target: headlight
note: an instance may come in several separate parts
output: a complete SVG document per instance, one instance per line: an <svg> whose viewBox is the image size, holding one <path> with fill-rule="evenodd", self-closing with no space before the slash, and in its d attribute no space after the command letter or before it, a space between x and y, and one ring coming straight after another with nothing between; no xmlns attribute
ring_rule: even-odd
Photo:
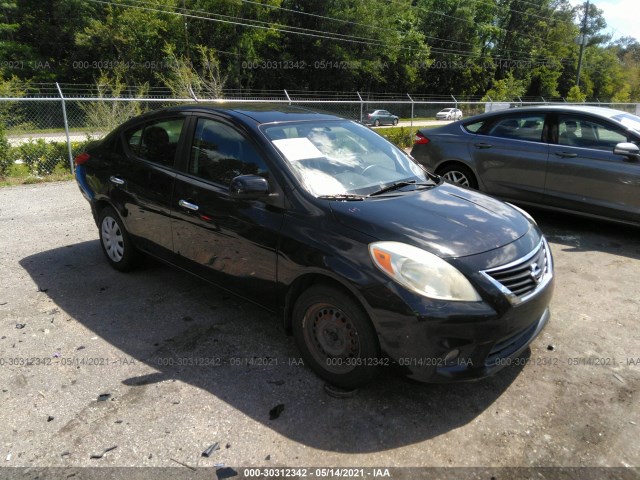
<svg viewBox="0 0 640 480"><path fill-rule="evenodd" d="M462 273L441 258L419 248L399 242L375 242L369 245L369 250L372 260L378 268L396 282L421 295L429 298L456 301L466 301L473 302L482 300L478 293Z"/></svg>

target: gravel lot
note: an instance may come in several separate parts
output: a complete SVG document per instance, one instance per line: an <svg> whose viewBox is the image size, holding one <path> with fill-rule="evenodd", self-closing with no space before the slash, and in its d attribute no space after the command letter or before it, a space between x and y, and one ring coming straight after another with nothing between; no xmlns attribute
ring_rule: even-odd
<svg viewBox="0 0 640 480"><path fill-rule="evenodd" d="M483 478L543 478L640 478L640 452L640 230L532 210L549 240L555 257L557 281L550 323L519 363L484 381L454 385L421 385L385 373L377 383L344 400L329 397L322 381L301 365L293 339L284 335L280 319L182 272L150 260L134 273L122 274L111 269L102 255L88 205L72 182L0 189L0 389L0 478L24 474L26 478L87 478L97 470L79 467L176 467L168 478L182 478L221 463L243 475L244 467L488 467L484 470L391 470L394 478L452 472ZM628 467L621 469L552 470L549 476L541 470L502 470L498 467ZM200 453L217 441L221 449L204 458ZM284 404L280 417L270 420L270 410ZM43 467L65 467L53 474Z"/></svg>

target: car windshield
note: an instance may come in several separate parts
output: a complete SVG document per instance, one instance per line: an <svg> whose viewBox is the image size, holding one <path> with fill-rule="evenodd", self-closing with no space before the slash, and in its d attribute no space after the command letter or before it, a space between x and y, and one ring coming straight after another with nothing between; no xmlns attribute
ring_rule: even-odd
<svg viewBox="0 0 640 480"><path fill-rule="evenodd" d="M640 117L632 114L626 113L616 115L610 118L618 121L624 125L628 128L632 129L640 133Z"/></svg>
<svg viewBox="0 0 640 480"><path fill-rule="evenodd" d="M346 121L305 122L262 126L265 134L286 160L304 188L312 194L318 197L332 196L367 195L401 182L421 184L427 182L432 183L425 170L392 144L369 129L357 123Z"/></svg>
<svg viewBox="0 0 640 480"><path fill-rule="evenodd" d="M453 110L452 108L446 108L442 110L441 109L441 113L445 113L449 112Z"/></svg>

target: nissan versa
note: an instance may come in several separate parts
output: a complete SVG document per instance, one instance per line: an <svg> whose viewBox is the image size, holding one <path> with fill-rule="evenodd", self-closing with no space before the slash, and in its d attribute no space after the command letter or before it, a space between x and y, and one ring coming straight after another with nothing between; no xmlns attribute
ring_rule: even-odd
<svg viewBox="0 0 640 480"><path fill-rule="evenodd" d="M221 108L196 105L159 110L130 120L76 157L76 179L91 207L106 258L116 270L131 270L143 251L281 314L287 332L292 332L306 364L327 381L346 388L370 382L381 367L390 365L414 379L433 382L475 379L494 373L525 349L547 323L553 287L553 268L550 248L532 218L519 208L449 183L428 172L399 149L363 125L342 118L289 107L277 108L245 105Z"/></svg>

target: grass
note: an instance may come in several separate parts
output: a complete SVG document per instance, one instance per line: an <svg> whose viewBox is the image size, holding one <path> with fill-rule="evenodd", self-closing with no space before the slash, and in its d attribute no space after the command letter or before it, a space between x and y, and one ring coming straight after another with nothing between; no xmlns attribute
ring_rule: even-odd
<svg viewBox="0 0 640 480"><path fill-rule="evenodd" d="M6 136L23 136L44 134L57 133L64 133L66 129L62 128L56 128L38 129L22 127L18 126L5 131ZM77 127L75 128L70 128L69 131L71 133L84 133L92 130L85 127Z"/></svg>
<svg viewBox="0 0 640 480"><path fill-rule="evenodd" d="M52 174L44 176L36 176L31 174L27 165L23 164L14 164L9 169L6 176L0 178L0 187L26 185L49 182L67 181L74 179L73 175L66 168L56 167Z"/></svg>
<svg viewBox="0 0 640 480"><path fill-rule="evenodd" d="M431 117L414 117L413 119L414 123L416 121L434 121L436 120L435 116ZM406 122L411 122L412 119L409 117L405 118L400 118L399 121Z"/></svg>

